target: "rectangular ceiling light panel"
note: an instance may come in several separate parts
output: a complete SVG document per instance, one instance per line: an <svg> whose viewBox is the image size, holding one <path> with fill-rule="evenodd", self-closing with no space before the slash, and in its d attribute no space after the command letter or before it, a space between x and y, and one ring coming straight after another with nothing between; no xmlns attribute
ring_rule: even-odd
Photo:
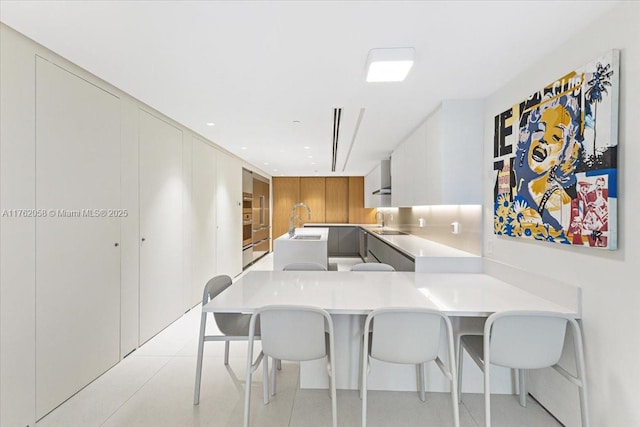
<svg viewBox="0 0 640 427"><path fill-rule="evenodd" d="M367 82L399 82L405 79L413 65L416 51L412 48L377 48L370 50L367 60Z"/></svg>

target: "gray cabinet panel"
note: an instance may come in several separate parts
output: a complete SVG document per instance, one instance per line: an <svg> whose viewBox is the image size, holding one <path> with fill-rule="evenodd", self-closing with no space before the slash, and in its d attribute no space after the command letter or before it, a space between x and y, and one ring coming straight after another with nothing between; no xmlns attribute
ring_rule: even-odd
<svg viewBox="0 0 640 427"><path fill-rule="evenodd" d="M328 246L328 252L329 256L334 256L340 254L339 247L339 229L336 227L329 227Z"/></svg>
<svg viewBox="0 0 640 427"><path fill-rule="evenodd" d="M379 262L391 265L398 271L415 271L415 262L404 254L371 234L370 234L367 241L368 249L368 262Z"/></svg>
<svg viewBox="0 0 640 427"><path fill-rule="evenodd" d="M339 241L338 244L339 253L345 255L357 255L359 252L359 244L358 227L339 227L338 230Z"/></svg>
<svg viewBox="0 0 640 427"><path fill-rule="evenodd" d="M328 256L358 256L359 252L359 227L355 226L337 226L314 225L305 227L316 227L327 228L329 229L328 242Z"/></svg>

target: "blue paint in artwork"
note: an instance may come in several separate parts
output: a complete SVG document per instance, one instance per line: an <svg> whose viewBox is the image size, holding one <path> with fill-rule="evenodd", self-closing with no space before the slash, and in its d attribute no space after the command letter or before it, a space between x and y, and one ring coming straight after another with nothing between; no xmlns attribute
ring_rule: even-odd
<svg viewBox="0 0 640 427"><path fill-rule="evenodd" d="M599 170L591 171L586 171L585 174L587 177L608 176L608 185L607 189L608 193L608 197L617 198L617 169L603 169Z"/></svg>

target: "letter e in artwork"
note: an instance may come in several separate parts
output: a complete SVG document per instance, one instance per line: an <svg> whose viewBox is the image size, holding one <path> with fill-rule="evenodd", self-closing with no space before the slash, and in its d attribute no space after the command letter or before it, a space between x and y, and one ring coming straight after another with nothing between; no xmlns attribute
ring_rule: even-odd
<svg viewBox="0 0 640 427"><path fill-rule="evenodd" d="M500 157L511 154L513 151L513 107L494 117L494 158Z"/></svg>

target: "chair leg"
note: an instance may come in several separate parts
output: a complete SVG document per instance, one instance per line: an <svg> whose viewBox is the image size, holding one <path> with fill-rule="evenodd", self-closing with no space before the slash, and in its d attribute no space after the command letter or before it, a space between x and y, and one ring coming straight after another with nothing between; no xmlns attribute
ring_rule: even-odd
<svg viewBox="0 0 640 427"><path fill-rule="evenodd" d="M367 382L366 367L367 363L364 356L363 358L361 374L361 388L362 410L362 427L366 427L367 423L366 424L367 406Z"/></svg>
<svg viewBox="0 0 640 427"><path fill-rule="evenodd" d="M490 404L491 395L490 392L490 379L489 375L490 367L491 366L485 365L484 374L484 387L485 409L485 427L491 427Z"/></svg>
<svg viewBox="0 0 640 427"><path fill-rule="evenodd" d="M359 386L359 396L361 400L363 396L363 385L362 381L363 377L363 358L364 344L362 339L360 343L359 372L359 376L358 380Z"/></svg>
<svg viewBox="0 0 640 427"><path fill-rule="evenodd" d="M230 342L229 340L225 340L225 349L224 364L227 365L229 364L229 352Z"/></svg>
<svg viewBox="0 0 640 427"><path fill-rule="evenodd" d="M330 384L330 393L332 408L332 415L333 427L337 427L337 401L335 379L335 363L332 358L329 360L330 378L329 376Z"/></svg>
<svg viewBox="0 0 640 427"><path fill-rule="evenodd" d="M463 360L464 356L462 347L461 342L461 336L457 335L456 338L456 347L457 369L457 390L459 404L461 402L462 380L463 364Z"/></svg>
<svg viewBox="0 0 640 427"><path fill-rule="evenodd" d="M201 321L199 337L198 349L197 362L195 383L194 396L194 405L198 405L200 395L201 381L202 367L203 357L204 339L206 327L206 314L204 311L201 316Z"/></svg>
<svg viewBox="0 0 640 427"><path fill-rule="evenodd" d="M518 369L519 383L519 398L520 404L522 407L526 407L527 403L526 398L527 396L525 378L525 370L523 369Z"/></svg>
<svg viewBox="0 0 640 427"><path fill-rule="evenodd" d="M582 427L589 427L590 424L588 410L588 399L586 373L583 344L580 327L576 320L572 320L571 322L574 341L574 348L576 360L576 365L577 375L581 385L579 388L579 393L581 409L581 415Z"/></svg>
<svg viewBox="0 0 640 427"><path fill-rule="evenodd" d="M271 396L275 396L276 392L276 380L277 376L276 374L277 370L277 366L281 363L279 359L273 359L272 365L272 369L271 390Z"/></svg>
<svg viewBox="0 0 640 427"><path fill-rule="evenodd" d="M460 427L459 401L458 388L458 382L456 368L457 364L456 361L457 357L456 350L454 347L454 342L453 333L449 326L447 329L448 352L449 358L448 365L449 367L450 383L453 417L455 427Z"/></svg>
<svg viewBox="0 0 640 427"><path fill-rule="evenodd" d="M249 427L250 407L251 394L252 376L252 345L250 344L249 348L250 348L247 359L247 370L245 384L245 396L244 419L244 427Z"/></svg>
<svg viewBox="0 0 640 427"><path fill-rule="evenodd" d="M425 375L424 368L425 364L416 364L416 373L418 390L418 394L421 401L424 402L426 401L425 390L426 389L425 384Z"/></svg>
<svg viewBox="0 0 640 427"><path fill-rule="evenodd" d="M268 387L269 389L268 367L268 363L269 357L265 355L263 359L263 400L265 405L269 403L269 392ZM273 364L273 360L272 358L272 362Z"/></svg>

